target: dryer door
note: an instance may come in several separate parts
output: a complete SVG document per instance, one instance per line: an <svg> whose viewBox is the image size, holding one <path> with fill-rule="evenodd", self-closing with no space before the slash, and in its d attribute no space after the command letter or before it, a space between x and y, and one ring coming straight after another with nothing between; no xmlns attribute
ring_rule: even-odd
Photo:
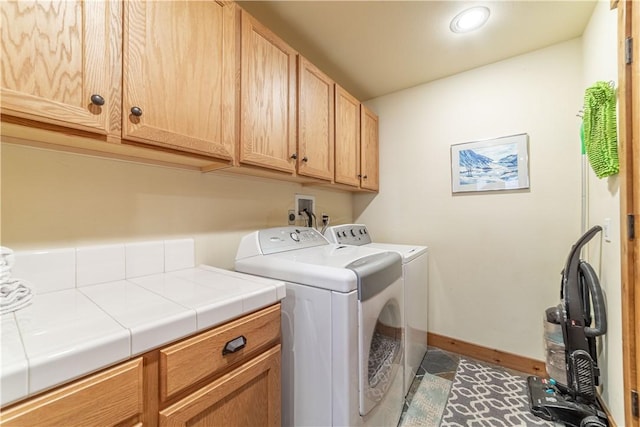
<svg viewBox="0 0 640 427"><path fill-rule="evenodd" d="M363 266L361 261L350 267L357 273L359 285L358 317L359 365L359 415L365 416L391 392L393 384L401 384L396 397L402 399L402 371L404 342L403 321L403 297L402 264L398 254L386 253L384 257L379 256L376 265Z"/></svg>
<svg viewBox="0 0 640 427"><path fill-rule="evenodd" d="M404 341L403 340L402 311L400 307L401 293L399 297L389 295L389 299L381 301L384 305L379 309L380 302L370 300L359 306L363 321L359 339L360 343L360 414L364 416L382 401L391 388L396 376L401 374L402 370ZM371 312L374 308L371 303L375 303L378 313L377 317Z"/></svg>

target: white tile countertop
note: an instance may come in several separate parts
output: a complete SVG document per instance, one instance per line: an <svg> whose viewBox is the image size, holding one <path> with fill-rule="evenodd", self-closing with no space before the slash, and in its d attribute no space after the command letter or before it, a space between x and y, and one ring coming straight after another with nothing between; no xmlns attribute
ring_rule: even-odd
<svg viewBox="0 0 640 427"><path fill-rule="evenodd" d="M192 239L162 241L24 252L16 252L12 277L26 280L34 292L31 305L1 316L0 404L5 405L125 360L176 340L191 335L278 302L285 297L285 286L283 282L207 266L194 266L194 243Z"/></svg>

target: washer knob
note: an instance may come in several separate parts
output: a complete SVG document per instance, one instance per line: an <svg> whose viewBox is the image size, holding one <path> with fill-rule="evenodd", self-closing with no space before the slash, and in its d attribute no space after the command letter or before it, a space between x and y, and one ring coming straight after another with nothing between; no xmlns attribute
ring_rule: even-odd
<svg viewBox="0 0 640 427"><path fill-rule="evenodd" d="M299 243L300 239L299 235L295 232L291 232L290 235L291 239Z"/></svg>
<svg viewBox="0 0 640 427"><path fill-rule="evenodd" d="M351 229L350 232L352 236L353 237L357 236L356 235L353 229Z"/></svg>

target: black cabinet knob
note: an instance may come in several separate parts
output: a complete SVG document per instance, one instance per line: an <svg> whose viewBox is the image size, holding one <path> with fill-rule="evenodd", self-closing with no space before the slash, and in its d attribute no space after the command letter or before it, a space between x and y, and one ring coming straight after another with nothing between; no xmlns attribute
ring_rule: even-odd
<svg viewBox="0 0 640 427"><path fill-rule="evenodd" d="M226 343L226 344L222 351L223 356L227 354L234 353L244 348L247 344L247 340L245 336L240 336L236 338Z"/></svg>
<svg viewBox="0 0 640 427"><path fill-rule="evenodd" d="M134 116L139 117L142 115L142 111L141 108L135 106L131 108L131 114Z"/></svg>
<svg viewBox="0 0 640 427"><path fill-rule="evenodd" d="M363 179L367 179L368 178L366 174L365 176L364 174Z"/></svg>
<svg viewBox="0 0 640 427"><path fill-rule="evenodd" d="M304 162L308 162L308 158L306 156L302 158L303 163Z"/></svg>
<svg viewBox="0 0 640 427"><path fill-rule="evenodd" d="M297 159L297 154L295 153L291 155L290 158L293 159Z"/></svg>
<svg viewBox="0 0 640 427"><path fill-rule="evenodd" d="M105 104L105 101L103 97L97 94L93 94L90 98L92 104L96 105L97 106L101 106Z"/></svg>

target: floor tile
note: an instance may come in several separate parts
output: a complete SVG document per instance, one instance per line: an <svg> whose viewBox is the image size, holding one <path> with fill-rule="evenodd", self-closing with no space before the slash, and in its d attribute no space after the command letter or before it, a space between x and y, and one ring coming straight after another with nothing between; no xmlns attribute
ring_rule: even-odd
<svg viewBox="0 0 640 427"><path fill-rule="evenodd" d="M429 347L421 364L421 367L431 374L436 375L444 373L455 373L459 360L459 356L433 347Z"/></svg>

